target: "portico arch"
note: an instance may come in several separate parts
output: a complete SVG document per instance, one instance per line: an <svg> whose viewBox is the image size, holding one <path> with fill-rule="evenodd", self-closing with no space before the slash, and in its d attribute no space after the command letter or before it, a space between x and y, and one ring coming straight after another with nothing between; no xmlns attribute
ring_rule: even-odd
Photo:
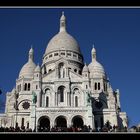
<svg viewBox="0 0 140 140"><path fill-rule="evenodd" d="M73 127L78 127L82 128L84 124L83 120L81 116L77 115L78 116L74 116L72 119L72 123Z"/></svg>
<svg viewBox="0 0 140 140"><path fill-rule="evenodd" d="M50 120L48 116L43 116L39 118L38 121L38 131L45 131L43 130L49 131L50 129Z"/></svg>
<svg viewBox="0 0 140 140"><path fill-rule="evenodd" d="M67 127L67 121L65 116L58 116L55 120L56 127Z"/></svg>

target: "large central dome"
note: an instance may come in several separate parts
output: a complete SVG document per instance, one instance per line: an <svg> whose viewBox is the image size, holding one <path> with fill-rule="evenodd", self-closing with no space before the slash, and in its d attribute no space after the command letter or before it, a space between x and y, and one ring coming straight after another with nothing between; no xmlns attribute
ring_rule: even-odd
<svg viewBox="0 0 140 140"><path fill-rule="evenodd" d="M52 52L62 50L73 51L79 53L81 53L80 49L76 40L70 35L66 32L60 32L52 38L48 44L48 46L47 46L45 54L48 54Z"/></svg>
<svg viewBox="0 0 140 140"><path fill-rule="evenodd" d="M45 52L45 56L46 55L53 52L61 50L76 52L76 53L81 54L81 52L77 42L71 35L67 33L66 28L66 19L64 15L64 13L63 13L60 19L60 29L59 33L54 36L49 42Z"/></svg>

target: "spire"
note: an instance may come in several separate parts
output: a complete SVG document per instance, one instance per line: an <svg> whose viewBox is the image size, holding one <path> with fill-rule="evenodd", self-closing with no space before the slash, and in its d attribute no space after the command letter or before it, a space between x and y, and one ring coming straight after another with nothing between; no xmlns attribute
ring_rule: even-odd
<svg viewBox="0 0 140 140"><path fill-rule="evenodd" d="M60 19L60 32L66 31L66 17L64 16L64 12L62 12L62 15Z"/></svg>
<svg viewBox="0 0 140 140"><path fill-rule="evenodd" d="M28 61L31 62L29 61L33 61L34 57L34 52L31 44L31 49L29 51L29 57Z"/></svg>
<svg viewBox="0 0 140 140"><path fill-rule="evenodd" d="M88 72L88 70L89 72L88 67L86 63L85 64L83 68L83 72Z"/></svg>
<svg viewBox="0 0 140 140"><path fill-rule="evenodd" d="M93 43L92 53L91 51L92 55L91 53L92 57L92 61L95 61L96 59L96 50L94 46L94 45Z"/></svg>

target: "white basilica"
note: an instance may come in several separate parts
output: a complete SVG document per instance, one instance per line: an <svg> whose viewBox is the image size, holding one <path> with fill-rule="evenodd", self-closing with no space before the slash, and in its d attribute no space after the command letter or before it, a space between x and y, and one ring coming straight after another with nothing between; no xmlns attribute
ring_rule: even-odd
<svg viewBox="0 0 140 140"><path fill-rule="evenodd" d="M41 66L34 64L34 52L32 47L29 51L27 63L24 65L19 73L19 76L16 80L16 86L12 91L7 93L6 102L5 113L0 115L1 125L11 126L13 127L17 126L35 129L42 127L71 127L69 126L81 127L84 125L90 126L92 129L97 128L102 128L108 120L112 126L115 125L121 127L127 126L127 117L125 112L121 112L120 100L119 98L120 94L118 89L114 91L111 86L109 79L107 76L103 67L97 60L96 55L96 51L94 47L91 51L92 60L89 65L84 64L82 55L80 49L76 40L67 32L66 27L66 18L63 13L60 19L60 30L49 42L43 57L42 65ZM5 117L6 121L2 122Z"/></svg>

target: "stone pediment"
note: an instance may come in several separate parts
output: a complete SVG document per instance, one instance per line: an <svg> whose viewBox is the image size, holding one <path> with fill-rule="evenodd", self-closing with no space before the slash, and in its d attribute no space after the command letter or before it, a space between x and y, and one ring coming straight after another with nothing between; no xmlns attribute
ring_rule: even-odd
<svg viewBox="0 0 140 140"><path fill-rule="evenodd" d="M76 82L80 81L81 83L82 79L82 76L72 71L69 72L69 73L71 81L72 82L76 81Z"/></svg>
<svg viewBox="0 0 140 140"><path fill-rule="evenodd" d="M50 72L43 76L45 77L42 78L42 82L51 81L55 81L52 79L55 79L55 70L54 70Z"/></svg>

